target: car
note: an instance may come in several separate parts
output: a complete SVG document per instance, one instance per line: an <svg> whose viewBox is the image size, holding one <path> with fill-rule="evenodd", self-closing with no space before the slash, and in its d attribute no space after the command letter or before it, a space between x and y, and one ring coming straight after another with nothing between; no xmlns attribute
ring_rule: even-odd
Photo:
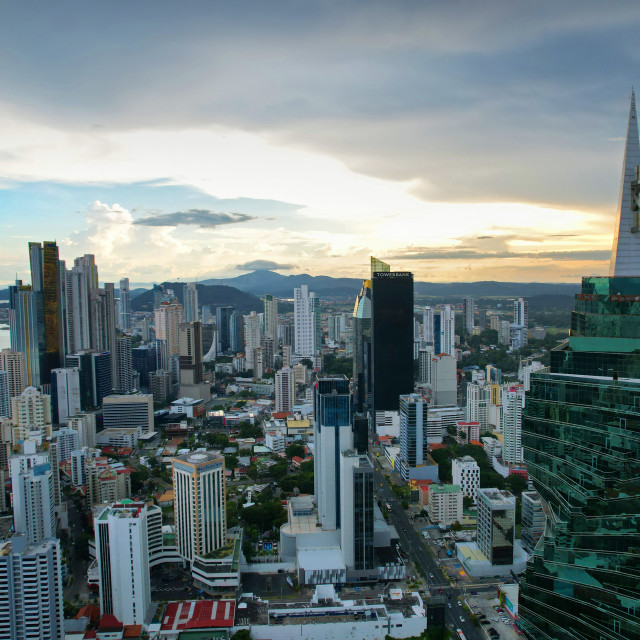
<svg viewBox="0 0 640 640"><path fill-rule="evenodd" d="M407 531L407 529L405 528L403 528L403 532L406 533Z"/></svg>
<svg viewBox="0 0 640 640"><path fill-rule="evenodd" d="M433 580L434 578L434 577L433 573L429 573L429 578Z"/></svg>
<svg viewBox="0 0 640 640"><path fill-rule="evenodd" d="M458 600L457 604L460 608L462 605L463 604L459 601Z"/></svg>
<svg viewBox="0 0 640 640"><path fill-rule="evenodd" d="M473 591L472 590L471 595L477 595L477 591Z"/></svg>
<svg viewBox="0 0 640 640"><path fill-rule="evenodd" d="M452 608L452 604L450 603L448 603L448 607L451 608Z"/></svg>
<svg viewBox="0 0 640 640"><path fill-rule="evenodd" d="M494 617L490 619L494 622L498 622L499 621L497 617Z"/></svg>
<svg viewBox="0 0 640 640"><path fill-rule="evenodd" d="M465 622L465 620L463 616L460 616L460 620L461 622Z"/></svg>

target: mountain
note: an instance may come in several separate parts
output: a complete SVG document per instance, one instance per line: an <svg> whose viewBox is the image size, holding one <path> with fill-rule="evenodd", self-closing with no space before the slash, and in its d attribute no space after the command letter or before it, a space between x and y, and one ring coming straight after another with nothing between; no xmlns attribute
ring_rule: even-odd
<svg viewBox="0 0 640 640"><path fill-rule="evenodd" d="M221 285L208 285L197 283L199 305L222 306L232 306L245 315L254 310L259 312L263 310L263 302L256 296L233 287ZM148 290L132 299L131 304L133 311L153 311L153 290ZM184 283L173 282L163 282L164 288L173 289L175 297L183 304L183 289Z"/></svg>

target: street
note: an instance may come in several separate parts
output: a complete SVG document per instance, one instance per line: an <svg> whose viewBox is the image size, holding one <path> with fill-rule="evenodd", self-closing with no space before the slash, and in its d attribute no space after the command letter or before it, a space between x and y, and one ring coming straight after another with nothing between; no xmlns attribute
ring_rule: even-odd
<svg viewBox="0 0 640 640"><path fill-rule="evenodd" d="M413 562L422 569L429 588L442 588L447 596L452 595L448 601L452 606L445 609L446 622L455 629L461 629L468 640L485 640L481 630L469 621L468 615L462 606L458 606L459 600L462 590L450 587L449 582L442 574L437 562L425 545L420 535L414 528L407 515L392 490L387 483L386 478L377 465L374 472L375 487L383 503L387 503L391 506L390 521L395 527L399 537L401 546ZM433 575L433 580L428 576Z"/></svg>

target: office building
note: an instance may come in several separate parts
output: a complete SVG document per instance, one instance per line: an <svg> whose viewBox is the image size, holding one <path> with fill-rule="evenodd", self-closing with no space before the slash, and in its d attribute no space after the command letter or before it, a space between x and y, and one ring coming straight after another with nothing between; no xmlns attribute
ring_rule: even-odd
<svg viewBox="0 0 640 640"><path fill-rule="evenodd" d="M100 610L102 614L112 614L125 625L143 624L151 602L151 591L149 567L149 559L148 506L144 503L125 500L105 508L95 517L94 523L96 554L100 585Z"/></svg>
<svg viewBox="0 0 640 640"><path fill-rule="evenodd" d="M423 396L414 393L400 396L399 402L400 420L400 439L401 473L404 480L409 481L411 471L419 467L423 467L428 460L427 424L428 420L428 404Z"/></svg>
<svg viewBox="0 0 640 640"><path fill-rule="evenodd" d="M508 463L520 464L523 460L522 437L522 413L525 402L525 395L523 387L519 385L511 385L502 391L502 403L501 424L503 436L503 460Z"/></svg>
<svg viewBox="0 0 640 640"><path fill-rule="evenodd" d="M264 334L271 339L275 349L278 345L278 306L277 301L271 294L266 294L264 300Z"/></svg>
<svg viewBox="0 0 640 640"><path fill-rule="evenodd" d="M15 397L21 394L26 387L26 381L25 358L24 353L3 348L0 352L0 371L5 371L7 374L7 381L9 398Z"/></svg>
<svg viewBox="0 0 640 640"><path fill-rule="evenodd" d="M171 374L169 371L157 370L157 371L149 373L149 390L155 403L164 403L171 396L173 387Z"/></svg>
<svg viewBox="0 0 640 640"><path fill-rule="evenodd" d="M195 282L184 284L183 291L184 321L186 323L195 322L199 321L198 293L197 286Z"/></svg>
<svg viewBox="0 0 640 640"><path fill-rule="evenodd" d="M238 311L234 310L229 318L229 327L230 351L233 355L246 352L245 339L244 316Z"/></svg>
<svg viewBox="0 0 640 640"><path fill-rule="evenodd" d="M55 424L64 424L68 416L73 415L81 411L80 377L78 368L56 368L51 371L51 397L52 419Z"/></svg>
<svg viewBox="0 0 640 640"><path fill-rule="evenodd" d="M463 491L459 485L451 484L431 484L428 489L428 497L427 512L431 521L448 527L457 522L461 524L463 515Z"/></svg>
<svg viewBox="0 0 640 640"><path fill-rule="evenodd" d="M476 503L477 499L477 494L480 484L480 472L479 467L475 459L470 456L465 456L462 458L452 460L452 483L461 487L464 496L469 497Z"/></svg>
<svg viewBox="0 0 640 640"><path fill-rule="evenodd" d="M470 297L463 297L463 326L464 330L467 335L471 335L475 325L475 302L474 298Z"/></svg>
<svg viewBox="0 0 640 640"><path fill-rule="evenodd" d="M295 328L294 339L294 350L295 354L301 357L313 358L320 349L321 345L320 312L319 300L313 292L310 292L307 285L301 285L301 287L294 289L294 324Z"/></svg>
<svg viewBox="0 0 640 640"><path fill-rule="evenodd" d="M315 492L319 520L324 530L340 529L340 455L353 448L352 421L352 402L349 381L345 376L318 378L315 384L314 392L314 472Z"/></svg>
<svg viewBox="0 0 640 640"><path fill-rule="evenodd" d="M244 326L246 362L247 369L254 369L255 365L254 358L254 350L258 349L261 345L262 325L262 319L254 310L248 315L244 317Z"/></svg>
<svg viewBox="0 0 640 640"><path fill-rule="evenodd" d="M62 553L59 540L52 538L42 541L36 545L31 544L26 536L18 534L5 541L0 541L0 638L8 640L65 640L63 605L62 564Z"/></svg>
<svg viewBox="0 0 640 640"><path fill-rule="evenodd" d="M121 331L126 332L130 331L131 327L131 297L129 283L129 278L124 278L120 280L119 289L119 299L120 303L119 316L119 323L118 327Z"/></svg>
<svg viewBox="0 0 640 640"><path fill-rule="evenodd" d="M156 362L155 367L153 367L154 370L158 370L169 371L169 358L167 348L167 344L166 340L162 339L155 339L153 343L153 347L156 355Z"/></svg>
<svg viewBox="0 0 640 640"><path fill-rule="evenodd" d="M290 367L286 366L276 372L275 377L275 412L290 412L295 402L295 391L296 389L294 372Z"/></svg>
<svg viewBox="0 0 640 640"><path fill-rule="evenodd" d="M37 545L46 538L56 537L55 495L53 474L47 453L32 453L15 455L10 458L9 463L12 488L12 495L14 531L27 534L30 545Z"/></svg>
<svg viewBox="0 0 640 640"><path fill-rule="evenodd" d="M146 390L149 386L149 372L157 370L156 361L156 354L154 348L147 345L142 345L131 350L133 371L138 373L139 378L140 390Z"/></svg>
<svg viewBox="0 0 640 640"><path fill-rule="evenodd" d="M521 540L523 548L531 555L544 532L546 521L546 517L542 501L539 495L534 491L524 491L521 496L522 501L521 524Z"/></svg>
<svg viewBox="0 0 640 640"><path fill-rule="evenodd" d="M211 308L210 305L203 305L201 308L201 320L203 325L210 324L213 320L213 316L211 312Z"/></svg>
<svg viewBox="0 0 640 640"><path fill-rule="evenodd" d="M176 302L162 302L158 308L154 313L155 319L155 329L156 339L166 341L166 353L168 358L174 355L178 354L178 328L180 324L184 322L183 306Z"/></svg>
<svg viewBox="0 0 640 640"><path fill-rule="evenodd" d="M365 411L370 405L372 390L372 327L371 280L365 280L355 303L352 320L353 334L353 378L354 410L359 411Z"/></svg>
<svg viewBox="0 0 640 640"><path fill-rule="evenodd" d="M117 364L115 360L116 338L115 315L115 288L113 283L105 283L104 288L92 288L90 292L90 310L91 350L98 353L109 353L111 358L111 389L115 388L118 382L117 377Z"/></svg>
<svg viewBox="0 0 640 640"><path fill-rule="evenodd" d="M433 310L433 339L434 351L436 355L445 354L455 357L455 309L450 305L445 305L441 308L437 308Z"/></svg>
<svg viewBox="0 0 640 640"><path fill-rule="evenodd" d="M216 308L216 327L218 344L217 345L217 354L223 354L230 353L232 349L231 326L231 317L234 311L234 308L229 306L220 306ZM237 335L237 327L234 333L234 335Z"/></svg>
<svg viewBox="0 0 640 640"><path fill-rule="evenodd" d="M112 363L116 368L116 377L115 392L121 394L130 393L135 390L134 379L134 374L132 356L132 344L130 336L126 335L117 337L115 343L115 358L112 358Z"/></svg>
<svg viewBox="0 0 640 640"><path fill-rule="evenodd" d="M515 528L516 498L510 492L489 488L483 488L477 490L477 543L478 547L492 565L510 565L514 564Z"/></svg>
<svg viewBox="0 0 640 640"><path fill-rule="evenodd" d="M366 455L361 455L353 450L347 450L340 456L340 480L341 484L340 497L340 546L344 563L348 571L360 571L374 569L374 468Z"/></svg>
<svg viewBox="0 0 640 640"><path fill-rule="evenodd" d="M399 396L413 391L413 274L406 272L377 271L372 273L372 350L373 404L374 412L397 411L399 407Z"/></svg>
<svg viewBox="0 0 640 640"><path fill-rule="evenodd" d="M434 356L427 360L428 369L427 380L427 385L431 392L431 401L433 405L457 405L457 365L454 357L447 354L432 355ZM425 353L421 350L418 355Z"/></svg>
<svg viewBox="0 0 640 640"><path fill-rule="evenodd" d="M138 394L127 395L113 395L105 398L103 404L103 419L104 429L119 428L131 429L132 428L139 429L141 434L154 433L153 398L151 394Z"/></svg>
<svg viewBox="0 0 640 640"><path fill-rule="evenodd" d="M197 451L173 458L173 481L176 542L180 556L188 562L192 562L199 556L203 556L226 545L226 531L224 459L221 455L209 452Z"/></svg>
<svg viewBox="0 0 640 640"><path fill-rule="evenodd" d="M637 465L640 453L638 409L640 402L640 315L636 301L640 295L640 254L638 250L637 223L638 168L640 161L635 95L631 99L622 180L609 277L583 277L581 293L576 294L569 341L551 353L550 370L532 373L522 421L522 442L528 473L549 515L547 525L522 578L519 605L520 622L527 638L627 639L640 637L640 620L636 612L640 597L640 587L634 576L639 560L637 515L640 511Z"/></svg>
<svg viewBox="0 0 640 640"><path fill-rule="evenodd" d="M88 264L79 264L78 261L83 259L76 259L76 263L70 270L66 270L65 276L66 308L66 320L65 327L66 331L67 353L91 349L90 304L90 294L91 288L97 288L97 277L95 286L91 285L92 271ZM93 267L97 269L94 263Z"/></svg>
<svg viewBox="0 0 640 640"><path fill-rule="evenodd" d="M514 348L521 348L528 344L528 302L523 298L519 298L514 301L514 320L512 328L512 335L515 335L518 341L518 345Z"/></svg>

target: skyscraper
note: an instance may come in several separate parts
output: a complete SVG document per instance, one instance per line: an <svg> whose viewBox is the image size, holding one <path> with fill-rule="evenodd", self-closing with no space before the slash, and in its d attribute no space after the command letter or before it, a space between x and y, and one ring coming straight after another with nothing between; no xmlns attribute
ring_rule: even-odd
<svg viewBox="0 0 640 640"><path fill-rule="evenodd" d="M424 465L428 456L427 426L428 410L428 404L424 397L418 394L413 393L400 396L400 451L402 460L401 465L401 474L405 481L409 481L410 469Z"/></svg>
<svg viewBox="0 0 640 640"><path fill-rule="evenodd" d="M444 305L444 307L433 309L433 337L434 351L436 355L444 353L455 357L455 309L450 305Z"/></svg>
<svg viewBox="0 0 640 640"><path fill-rule="evenodd" d="M611 277L584 277L571 318L571 331L568 342L552 351L550 371L532 372L522 424L522 441L528 472L547 512L547 525L521 580L519 611L521 625L528 639L626 640L640 637L640 588L636 575L640 557L638 544L640 503L640 476L637 469L640 458L640 319L640 252L637 245L637 208L631 196L637 188L638 164L638 124L632 95L620 201L610 268Z"/></svg>
<svg viewBox="0 0 640 640"><path fill-rule="evenodd" d="M372 274L372 345L373 407L375 412L399 409L399 395L413 392L413 274L406 272L377 271Z"/></svg>
<svg viewBox="0 0 640 640"><path fill-rule="evenodd" d="M155 325L156 339L166 341L168 358L178 354L178 327L184 320L183 306L176 302L170 303L163 301L154 313L155 317Z"/></svg>
<svg viewBox="0 0 640 640"><path fill-rule="evenodd" d="M502 393L502 417L503 451L502 456L505 462L512 463L520 463L523 461L522 438L522 412L525 401L525 394L522 386L512 385Z"/></svg>
<svg viewBox="0 0 640 640"><path fill-rule="evenodd" d="M528 302L523 298L519 298L514 301L514 321L511 326L510 335L511 349L519 349L528 344Z"/></svg>
<svg viewBox="0 0 640 640"><path fill-rule="evenodd" d="M125 335L123 336L118 336L115 341L115 356L112 360L112 364L115 363L116 369L116 382L115 389L117 393L129 393L134 391L132 348L131 336Z"/></svg>
<svg viewBox="0 0 640 640"><path fill-rule="evenodd" d="M371 299L371 280L365 280L355 303L353 314L353 337L354 341L353 358L354 411L363 411L369 404L372 391L372 323L371 314L372 310Z"/></svg>
<svg viewBox="0 0 640 640"><path fill-rule="evenodd" d="M482 488L477 490L477 544L481 552L485 555L492 565L512 565L514 560L516 501L514 496L507 491L489 488Z"/></svg>
<svg viewBox="0 0 640 640"><path fill-rule="evenodd" d="M295 384L294 373L290 367L286 366L276 372L275 377L275 412L290 412L295 402Z"/></svg>
<svg viewBox="0 0 640 640"><path fill-rule="evenodd" d="M234 309L229 318L229 329L228 331L230 343L230 350L232 354L245 353L245 338L244 315Z"/></svg>
<svg viewBox="0 0 640 640"><path fill-rule="evenodd" d="M277 301L271 294L266 294L264 300L264 334L272 339L274 347L277 347L278 343L278 306Z"/></svg>
<svg viewBox="0 0 640 640"><path fill-rule="evenodd" d="M197 558L226 545L225 483L224 478L224 458L216 453L197 451L173 458L173 470L174 504L176 539L179 554L188 562L193 562Z"/></svg>
<svg viewBox="0 0 640 640"><path fill-rule="evenodd" d="M472 331L475 325L475 302L474 298L470 297L463 297L463 320L464 328L465 332L469 335Z"/></svg>
<svg viewBox="0 0 640 640"><path fill-rule="evenodd" d="M216 308L216 324L218 345L217 346L218 354L230 352L232 345L230 320L231 316L234 311L233 307L227 306L221 306Z"/></svg>
<svg viewBox="0 0 640 640"><path fill-rule="evenodd" d="M250 314L244 317L245 349L246 355L247 369L254 369L255 365L254 358L256 349L260 348L261 344L262 321L259 315L258 316L254 310Z"/></svg>
<svg viewBox="0 0 640 640"><path fill-rule="evenodd" d="M26 387L26 381L25 360L24 353L8 349L4 349L0 351L0 370L7 372L7 379L9 398L19 396Z"/></svg>
<svg viewBox="0 0 640 640"><path fill-rule="evenodd" d="M199 320L198 303L198 297L197 284L193 282L184 285L183 290L184 321L185 322L195 322Z"/></svg>
<svg viewBox="0 0 640 640"><path fill-rule="evenodd" d="M77 414L81 409L81 399L79 370L75 368L57 368L52 370L51 379L52 419L54 423L59 424L65 423L68 416Z"/></svg>
<svg viewBox="0 0 640 640"><path fill-rule="evenodd" d="M128 278L124 278L120 280L119 289L120 310L119 315L119 321L118 325L121 331L126 332L131 329L131 298Z"/></svg>
<svg viewBox="0 0 640 640"><path fill-rule="evenodd" d="M294 343L294 352L299 356L313 358L320 347L320 320L319 301L314 292L310 292L307 285L302 285L294 290L294 324L295 328Z"/></svg>

